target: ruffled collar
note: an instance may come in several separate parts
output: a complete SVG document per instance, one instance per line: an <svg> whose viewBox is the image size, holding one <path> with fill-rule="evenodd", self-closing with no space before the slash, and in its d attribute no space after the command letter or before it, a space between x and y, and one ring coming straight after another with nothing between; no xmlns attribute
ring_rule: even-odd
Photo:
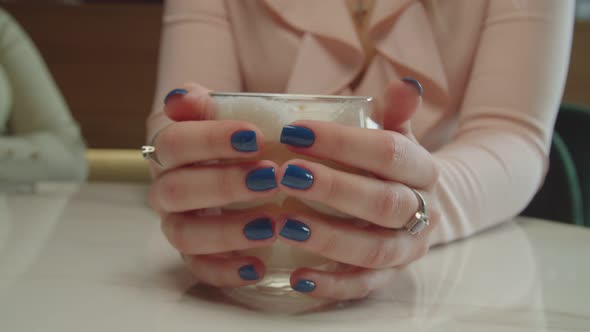
<svg viewBox="0 0 590 332"><path fill-rule="evenodd" d="M303 34L303 38L292 73L287 86L287 92L337 94L346 89L363 68L364 54L345 0L264 0L269 9L284 21L287 25ZM421 0L376 0L369 25L369 36L373 41L379 55L383 56L393 67L393 74L400 77L409 76L417 78L425 86L426 98L430 97L443 102L448 101L448 84L438 49L428 17ZM309 72L322 73L310 79Z"/></svg>

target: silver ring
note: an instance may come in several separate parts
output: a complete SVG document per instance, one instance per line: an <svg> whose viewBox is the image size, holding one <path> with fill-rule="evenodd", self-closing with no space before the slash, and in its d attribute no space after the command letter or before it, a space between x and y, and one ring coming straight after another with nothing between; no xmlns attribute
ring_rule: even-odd
<svg viewBox="0 0 590 332"><path fill-rule="evenodd" d="M430 224L429 220L429 216L427 215L426 208L426 204L424 199L422 195L417 191L411 188L410 188L416 196L419 202L419 209L408 223L404 227L406 231L412 235L418 235L422 231Z"/></svg>
<svg viewBox="0 0 590 332"><path fill-rule="evenodd" d="M164 167L157 157L156 150L154 143L157 136L159 132L152 138L150 145L146 145L142 146L141 151L143 158L147 160L151 160L155 162L158 166L162 168Z"/></svg>

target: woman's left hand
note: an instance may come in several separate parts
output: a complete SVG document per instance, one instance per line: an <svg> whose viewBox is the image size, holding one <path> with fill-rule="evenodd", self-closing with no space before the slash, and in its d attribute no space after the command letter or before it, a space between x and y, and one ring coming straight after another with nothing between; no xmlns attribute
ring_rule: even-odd
<svg viewBox="0 0 590 332"><path fill-rule="evenodd" d="M327 272L304 268L296 270L290 279L293 288L313 296L343 300L364 297L390 280L397 267L401 267L425 255L430 245L429 236L439 219L435 195L432 190L438 178L437 165L430 153L418 144L411 132L408 120L420 104L420 91L418 82L407 81L390 84L384 102L377 112L383 120L384 130L353 128L327 122L311 121L299 121L283 132L282 142L290 145L289 149L298 154L331 160L372 174L374 178L333 169L318 163L298 159L287 161L276 174L282 179L280 189L291 196L318 202L369 223L368 227L359 227L336 218L317 214L293 214L286 217L280 228L279 238L293 245L339 262L356 267L345 272ZM404 228L420 209L419 201L412 188L424 196L430 223L421 233L412 235Z"/></svg>

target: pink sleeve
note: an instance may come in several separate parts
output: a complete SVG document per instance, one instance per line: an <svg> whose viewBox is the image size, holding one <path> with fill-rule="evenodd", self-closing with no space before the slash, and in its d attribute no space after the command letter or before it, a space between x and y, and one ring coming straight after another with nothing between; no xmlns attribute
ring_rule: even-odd
<svg viewBox="0 0 590 332"><path fill-rule="evenodd" d="M167 93L172 89L180 87L186 82L195 82L213 90L238 91L242 89L239 65L229 18L226 12L225 1L217 0L167 0L164 7L162 35L161 36L157 86L152 116L148 125L150 132L162 126L161 121L151 121L163 117L157 116L162 110L162 101Z"/></svg>
<svg viewBox="0 0 590 332"><path fill-rule="evenodd" d="M452 142L434 154L441 167L441 178L436 190L442 216L440 224L432 242L443 243L469 235L515 216L527 205L541 185L548 166L548 154L553 126L562 95L567 71L574 16L574 1L536 0L490 0L487 17L460 114L458 131Z"/></svg>

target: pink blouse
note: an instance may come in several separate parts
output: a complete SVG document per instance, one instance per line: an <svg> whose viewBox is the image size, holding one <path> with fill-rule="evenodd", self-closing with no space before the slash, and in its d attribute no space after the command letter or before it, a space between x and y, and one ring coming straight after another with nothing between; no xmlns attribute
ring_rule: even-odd
<svg viewBox="0 0 590 332"><path fill-rule="evenodd" d="M433 153L441 168L441 178L435 188L443 218L433 237L433 243L443 243L467 236L517 215L529 202L541 185L546 171L551 135L567 72L574 16L574 0L377 0L369 21L369 34L377 51L359 85L353 91L348 87L362 69L365 56L345 0L198 0L167 0L165 10L160 55L159 79L153 112L161 112L161 101L167 92L186 81L194 81L214 90L287 93L380 95L389 82L408 76L418 79L425 88L422 106L412 119L412 128L420 143ZM165 124L160 116L148 124L150 134Z"/></svg>

